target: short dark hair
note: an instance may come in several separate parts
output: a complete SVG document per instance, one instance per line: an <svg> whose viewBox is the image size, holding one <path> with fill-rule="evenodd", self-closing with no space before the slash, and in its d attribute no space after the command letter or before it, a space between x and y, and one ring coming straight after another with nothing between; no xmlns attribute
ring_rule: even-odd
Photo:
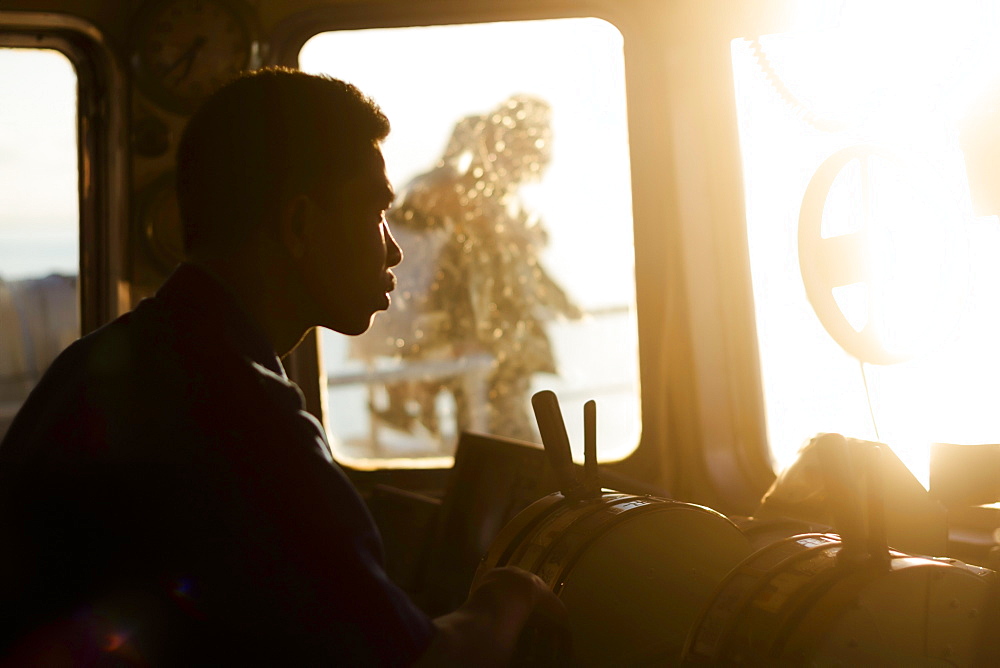
<svg viewBox="0 0 1000 668"><path fill-rule="evenodd" d="M243 74L214 93L190 119L179 144L177 158L177 194L182 222L185 252L216 254L240 244L264 224L275 217L289 197L302 193L316 193L322 188L330 188L354 175L368 155L366 150L387 137L390 123L376 103L351 84L327 76L313 75L287 68L272 67Z"/></svg>

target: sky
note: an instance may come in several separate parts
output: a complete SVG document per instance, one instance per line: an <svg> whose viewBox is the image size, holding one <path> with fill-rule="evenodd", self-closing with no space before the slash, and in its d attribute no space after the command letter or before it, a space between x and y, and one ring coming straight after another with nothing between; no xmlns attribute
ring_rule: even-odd
<svg viewBox="0 0 1000 668"><path fill-rule="evenodd" d="M0 277L7 280L43 275L55 271L75 274L78 261L78 219L76 125L76 74L70 61L56 50L0 49L0 118Z"/></svg>

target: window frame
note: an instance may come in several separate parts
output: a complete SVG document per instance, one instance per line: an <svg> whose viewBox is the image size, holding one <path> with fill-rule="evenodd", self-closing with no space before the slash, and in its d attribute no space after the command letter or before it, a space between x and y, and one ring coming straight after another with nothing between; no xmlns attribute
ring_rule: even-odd
<svg viewBox="0 0 1000 668"><path fill-rule="evenodd" d="M510 21L581 18L599 18L615 26L624 36L625 32L619 24L620 17L609 15L608 7L601 5L546 6L541 3L528 4L517 2L498 8L471 8L466 4L456 3L444 11L432 11L403 3L395 4L389 9L374 16L369 5L350 5L310 10L293 16L277 26L271 37L271 54L269 64L298 67L298 53L307 41L317 34L330 31L477 24ZM311 332L286 362L289 374L304 392L308 409L326 424L326 388L322 381L321 344L315 332ZM412 471L418 476L419 469L397 469L385 468L377 471ZM351 470L364 476L377 472ZM636 449L641 448L642 439L641 435Z"/></svg>
<svg viewBox="0 0 1000 668"><path fill-rule="evenodd" d="M113 52L104 35L91 23L74 16L44 12L0 11L0 47L56 50L68 58L75 69L77 77L77 132L79 220L79 300L81 335L89 333L123 313L130 305L127 283L123 280L124 242L128 207L128 191L126 186L127 136L123 75Z"/></svg>

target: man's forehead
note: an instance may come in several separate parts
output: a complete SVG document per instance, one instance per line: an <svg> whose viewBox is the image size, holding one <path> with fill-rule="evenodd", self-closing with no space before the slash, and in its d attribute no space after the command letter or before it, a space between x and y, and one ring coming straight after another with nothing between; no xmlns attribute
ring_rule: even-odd
<svg viewBox="0 0 1000 668"><path fill-rule="evenodd" d="M386 174L386 168L384 158L379 146L374 146L366 151L360 163L360 167L356 175L346 180L344 184L346 190L353 191L355 195L381 204L387 207L393 200L395 194Z"/></svg>
<svg viewBox="0 0 1000 668"><path fill-rule="evenodd" d="M388 178L386 171L386 164L380 147L375 146L373 152L373 163L372 168L373 180L377 180L379 184L378 188L381 192L383 197L387 197L388 203L391 203L395 195L392 185Z"/></svg>

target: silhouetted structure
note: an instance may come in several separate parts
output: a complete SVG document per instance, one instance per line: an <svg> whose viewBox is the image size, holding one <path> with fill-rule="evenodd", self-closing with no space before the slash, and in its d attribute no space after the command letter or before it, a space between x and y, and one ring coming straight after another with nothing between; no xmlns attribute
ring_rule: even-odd
<svg viewBox="0 0 1000 668"><path fill-rule="evenodd" d="M476 386L474 371L412 381L395 381L387 385L388 407L371 409L380 420L407 431L419 425L435 435L441 433L434 399L444 390L455 398L458 431L472 427L509 437L535 441L535 427L527 406L534 373L556 373L556 361L544 323L559 316L578 318L582 313L541 264L541 256L549 237L539 218L524 208L518 190L522 184L540 179L551 158L551 108L543 99L515 94L488 114L468 116L459 121L437 166L409 183L389 217L407 257L398 271L400 286L392 312L376 322L370 334L356 345L356 353L363 357L398 356L407 361L447 360L485 353L491 362L483 384Z"/></svg>

